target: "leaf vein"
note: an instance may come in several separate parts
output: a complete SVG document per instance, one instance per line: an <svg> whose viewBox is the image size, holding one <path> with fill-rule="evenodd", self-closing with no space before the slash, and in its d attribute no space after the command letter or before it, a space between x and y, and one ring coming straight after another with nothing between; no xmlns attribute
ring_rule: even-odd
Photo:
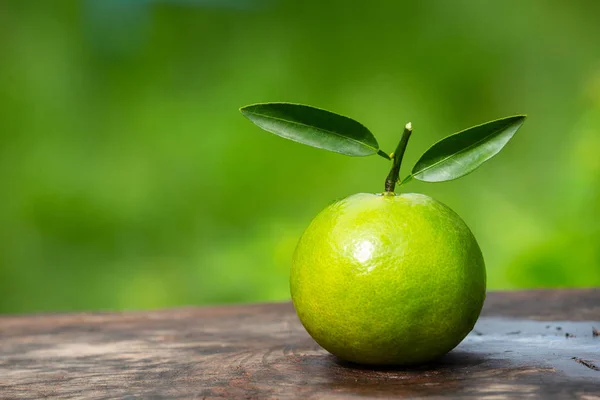
<svg viewBox="0 0 600 400"><path fill-rule="evenodd" d="M482 142L488 139L488 138L497 134L507 128L505 127L499 128L483 138L462 149L455 153L453 153L431 165L420 170L410 175L415 176L423 173L434 167L438 166L440 164L445 162L450 159L454 159L452 160L455 161L454 157L465 152L481 143Z"/></svg>
<svg viewBox="0 0 600 400"><path fill-rule="evenodd" d="M303 123L270 116L265 116L265 115L249 111L245 111L249 114L262 117L267 119L271 119L291 124L295 124L298 125L317 130L323 132L329 133L337 136L348 141L356 143L364 146L377 152L378 148L352 138L348 137L336 132Z"/></svg>

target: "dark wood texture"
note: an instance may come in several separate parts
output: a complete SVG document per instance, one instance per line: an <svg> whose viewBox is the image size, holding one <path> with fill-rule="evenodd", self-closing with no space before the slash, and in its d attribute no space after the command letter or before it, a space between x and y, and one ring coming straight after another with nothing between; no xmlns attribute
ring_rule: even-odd
<svg viewBox="0 0 600 400"><path fill-rule="evenodd" d="M521 398L569 398L586 400L600 399L600 337L593 336L593 327L600 329L600 290L581 290L537 291L490 293L482 315L474 331L454 350L437 362L414 368L367 368L341 362L320 348L303 330L290 303L164 310L148 312L96 313L0 317L0 398L81 398L94 399L117 398L315 398L388 398L393 397L498 399Z"/></svg>

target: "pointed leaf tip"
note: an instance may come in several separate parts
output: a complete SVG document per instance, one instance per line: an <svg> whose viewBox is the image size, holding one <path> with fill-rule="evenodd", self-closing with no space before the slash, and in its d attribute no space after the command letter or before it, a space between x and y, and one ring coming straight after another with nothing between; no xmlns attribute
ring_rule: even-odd
<svg viewBox="0 0 600 400"><path fill-rule="evenodd" d="M350 118L321 109L305 105L289 103L259 103L240 108L241 113L252 122L262 129L287 139L311 146L350 156L366 156L378 153L379 146L374 136L365 126Z"/></svg>
<svg viewBox="0 0 600 400"><path fill-rule="evenodd" d="M441 182L456 179L470 173L499 152L508 142L522 125L527 116L517 115L492 121L476 126L467 129L449 136L437 142L424 153L413 168L411 176L421 181L434 182Z"/></svg>

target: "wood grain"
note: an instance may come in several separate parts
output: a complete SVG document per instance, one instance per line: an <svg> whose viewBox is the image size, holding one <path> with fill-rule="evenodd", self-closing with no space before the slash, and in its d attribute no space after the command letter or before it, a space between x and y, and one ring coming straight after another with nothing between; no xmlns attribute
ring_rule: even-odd
<svg viewBox="0 0 600 400"><path fill-rule="evenodd" d="M349 398L466 398L470 399L551 398L600 399L600 338L593 335L594 327L600 329L600 289L533 291L490 293L476 329L455 350L436 362L415 368L366 368L341 362L323 350L306 334L289 303L200 308L187 308L146 312L108 313L91 313L0 317L0 399L76 398L97 399L120 398L230 398L234 399Z"/></svg>

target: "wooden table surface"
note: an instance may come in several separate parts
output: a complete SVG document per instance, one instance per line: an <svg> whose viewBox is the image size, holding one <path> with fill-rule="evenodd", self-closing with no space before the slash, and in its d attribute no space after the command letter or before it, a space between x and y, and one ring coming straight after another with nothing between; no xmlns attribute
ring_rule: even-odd
<svg viewBox="0 0 600 400"><path fill-rule="evenodd" d="M600 338L593 327L600 329L600 289L579 290L496 292L488 294L483 313L474 330L457 348L437 362L413 368L369 368L344 363L320 348L303 330L290 303L177 309L146 312L65 314L0 317L0 398L81 398L94 399L117 398L270 398L388 398L393 397L499 399L522 398L548 398L600 399Z"/></svg>

